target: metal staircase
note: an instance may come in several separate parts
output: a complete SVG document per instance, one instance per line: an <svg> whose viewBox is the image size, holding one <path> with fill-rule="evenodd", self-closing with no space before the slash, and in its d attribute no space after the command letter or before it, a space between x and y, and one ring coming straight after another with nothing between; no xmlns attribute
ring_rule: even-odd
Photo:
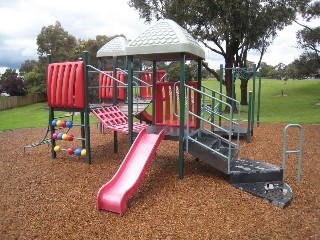
<svg viewBox="0 0 320 240"><path fill-rule="evenodd" d="M281 208L288 206L292 199L292 191L289 185L283 181L283 176L284 172L283 168L267 163L261 162L254 160L238 158L239 142L239 135L240 131L233 131L232 129L240 128L240 103L237 101L217 92L213 94L208 94L186 85L187 99L190 91L195 91L202 96L201 99L209 98L211 102L217 102L221 106L226 106L230 108L230 116L226 118L212 103L212 107L205 105L206 100L201 102L201 116L189 110L188 114L193 116L200 120L202 126L189 134L188 123L187 121L187 129L185 137L185 148L187 152L213 167L228 175L232 186L266 200ZM228 122L227 126L222 127L219 121L212 121L211 119L222 119L222 118ZM238 119L234 120L234 105L238 112ZM223 133L218 135L216 129ZM210 120L206 119L209 114ZM188 98L185 102L189 103ZM222 99L228 100L228 103Z"/></svg>
<svg viewBox="0 0 320 240"><path fill-rule="evenodd" d="M271 164L248 159L235 159L232 163L231 167L230 178L230 184L234 187L252 194L268 201L281 208L283 208L289 205L292 199L292 191L289 185L283 181L283 169L277 166Z"/></svg>

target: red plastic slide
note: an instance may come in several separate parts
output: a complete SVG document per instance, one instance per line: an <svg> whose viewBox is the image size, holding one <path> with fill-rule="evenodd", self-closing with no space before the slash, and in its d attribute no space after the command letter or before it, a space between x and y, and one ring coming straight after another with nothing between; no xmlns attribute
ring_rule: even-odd
<svg viewBox="0 0 320 240"><path fill-rule="evenodd" d="M164 132L162 131L158 134L147 134L146 129L142 129L130 149L117 172L112 179L100 188L97 197L97 204L98 210L106 210L118 213L122 216L127 209L127 202L139 186L161 141L164 137Z"/></svg>

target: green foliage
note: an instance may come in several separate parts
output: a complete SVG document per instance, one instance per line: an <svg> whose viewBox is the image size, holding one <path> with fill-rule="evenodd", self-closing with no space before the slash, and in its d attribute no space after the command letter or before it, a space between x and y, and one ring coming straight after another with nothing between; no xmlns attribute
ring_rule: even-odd
<svg viewBox="0 0 320 240"><path fill-rule="evenodd" d="M33 94L38 94L42 95L46 94L46 76L42 73L40 72L38 67L34 67L32 71L26 73L24 76L25 81L28 83L28 93Z"/></svg>
<svg viewBox="0 0 320 240"><path fill-rule="evenodd" d="M36 60L26 60L25 62L21 64L19 71L19 74L22 76L24 76L24 74L32 71L35 66L36 68L37 62Z"/></svg>
<svg viewBox="0 0 320 240"><path fill-rule="evenodd" d="M180 81L180 66L178 62L173 62L169 64L169 81L174 81L172 82ZM193 80L192 77L191 71L191 67L189 65L185 65L185 77L186 81L190 81Z"/></svg>
<svg viewBox="0 0 320 240"><path fill-rule="evenodd" d="M320 49L320 27L316 27L314 28L305 28L297 33L298 46L302 49L303 49L307 52L310 52L316 55L316 59L318 60L320 66L320 55L319 57Z"/></svg>
<svg viewBox="0 0 320 240"><path fill-rule="evenodd" d="M267 74L267 77L273 79L279 78L278 77L279 75L278 70L277 70L273 68L274 69L270 69Z"/></svg>
<svg viewBox="0 0 320 240"><path fill-rule="evenodd" d="M276 36L278 30L282 30L286 26L292 23L300 9L306 5L311 0L288 0L280 1L276 0L266 1L258 1L260 0L248 1L239 0L229 1L195 0L130 0L129 5L134 8L139 12L140 17L149 22L154 19L161 19L165 18L174 20L189 31L195 39L199 40L210 50L224 57L225 61L225 67L230 68L234 66L246 67L247 61L247 54L250 49L257 49L263 54ZM232 75L231 71L226 71L225 82L226 80L227 94L230 97L232 91L231 87Z"/></svg>
<svg viewBox="0 0 320 240"><path fill-rule="evenodd" d="M16 70L10 69L6 69L5 73L1 75L0 82L0 92L5 92L9 94L11 96L24 96L26 93L26 84L23 79L23 78L18 75L18 73L16 73Z"/></svg>
<svg viewBox="0 0 320 240"><path fill-rule="evenodd" d="M81 40L80 40L75 48L73 53L76 59L78 59L82 57L82 52L84 51L88 51L88 58L89 64L94 65L96 65L97 61L96 55L98 50L104 45L111 40L116 37L117 37L117 35L115 36L109 37L105 35L97 35L95 39Z"/></svg>
<svg viewBox="0 0 320 240"><path fill-rule="evenodd" d="M296 22L300 25L304 27L303 29L297 32L297 35L298 45L300 48L305 50L305 53L310 53L315 55L315 58L318 62L320 66L320 28L319 26L313 27L313 28ZM300 9L303 17L306 21L310 21L311 19L315 19L320 17L320 2L318 1L312 1L311 3Z"/></svg>
<svg viewBox="0 0 320 240"><path fill-rule="evenodd" d="M49 54L53 55L52 56L52 61L55 62L72 61L76 60L73 54L74 50L77 45L76 38L68 33L68 32L64 30L59 21L57 21L54 25L50 25L42 28L40 33L37 37L38 53L39 57L44 57Z"/></svg>
<svg viewBox="0 0 320 240"><path fill-rule="evenodd" d="M264 77L268 77L268 72L273 69L274 69L274 67L265 63L266 62L262 62L260 66L261 70L261 77L266 78Z"/></svg>
<svg viewBox="0 0 320 240"><path fill-rule="evenodd" d="M290 78L301 79L311 76L319 75L318 70L319 72L320 66L320 62L318 61L315 53L309 53L307 52L303 54L299 57L300 58L295 60L290 64L286 67L287 74Z"/></svg>

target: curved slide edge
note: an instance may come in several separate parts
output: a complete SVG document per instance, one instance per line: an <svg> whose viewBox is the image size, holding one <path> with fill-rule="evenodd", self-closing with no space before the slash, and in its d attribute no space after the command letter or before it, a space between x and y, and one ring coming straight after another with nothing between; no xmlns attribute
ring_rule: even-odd
<svg viewBox="0 0 320 240"><path fill-rule="evenodd" d="M145 122L147 124L152 124L152 115L149 114L145 108L143 111L135 115L136 118L140 120Z"/></svg>
<svg viewBox="0 0 320 240"><path fill-rule="evenodd" d="M97 195L97 206L98 210L105 210L119 213L121 217L127 211L127 202L139 186L151 162L160 143L164 138L164 131L162 131L158 134L147 134L146 129L142 129L130 149L115 175L114 175L112 179L100 188Z"/></svg>

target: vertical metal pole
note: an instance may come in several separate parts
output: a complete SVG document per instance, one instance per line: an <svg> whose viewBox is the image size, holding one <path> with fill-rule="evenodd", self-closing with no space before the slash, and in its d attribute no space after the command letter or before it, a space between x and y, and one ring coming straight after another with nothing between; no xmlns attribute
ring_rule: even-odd
<svg viewBox="0 0 320 240"><path fill-rule="evenodd" d="M85 107L84 112L84 122L85 128L84 126L85 138L86 160L86 161L89 165L91 162L91 156L90 137L90 124L89 115L90 111L89 104L89 85L88 66L88 52L86 51L83 52L84 73L84 103Z"/></svg>
<svg viewBox="0 0 320 240"><path fill-rule="evenodd" d="M256 66L254 63L253 68L253 87L252 92L253 90L252 103L252 115L251 128L253 131L255 119L255 103L256 87Z"/></svg>
<svg viewBox="0 0 320 240"><path fill-rule="evenodd" d="M232 68L232 79L231 86L232 90L230 91L232 91L231 96L232 99L235 99L235 81L234 68ZM234 107L234 101L231 101L231 110L230 108L231 114L231 119L233 119ZM232 131L232 126L230 126L230 131ZM227 100L226 102L228 102Z"/></svg>
<svg viewBox="0 0 320 240"><path fill-rule="evenodd" d="M133 82L133 56L127 56L128 77L128 141L129 149L133 143Z"/></svg>
<svg viewBox="0 0 320 240"><path fill-rule="evenodd" d="M302 154L303 138L303 131L301 126L299 124L298 126L300 130L299 144L298 151L298 170L297 181L300 182L301 180L301 176Z"/></svg>
<svg viewBox="0 0 320 240"><path fill-rule="evenodd" d="M224 70L223 72L223 66L224 65L220 64L220 97L219 110L220 114L219 115L219 126L221 126L221 121L222 105L222 88L223 74Z"/></svg>
<svg viewBox="0 0 320 240"><path fill-rule="evenodd" d="M248 119L247 130L246 139L247 143L250 143L251 131L251 120L252 112L251 114L252 106L252 91L249 91L249 98L248 113Z"/></svg>
<svg viewBox="0 0 320 240"><path fill-rule="evenodd" d="M202 59L198 59L198 65L197 82L197 90L201 91L202 85ZM201 106L202 96L202 95L198 93L196 93L197 100L196 98L197 104L197 113L195 113L199 116L201 116L202 112ZM197 117L196 126L197 129L200 128L200 119L198 118Z"/></svg>
<svg viewBox="0 0 320 240"><path fill-rule="evenodd" d="M114 106L117 105L118 101L118 94L117 87L118 83L115 81L114 80L113 89L113 104ZM117 131L113 131L114 143L114 153L118 153L118 133ZM113 69L113 77L117 79L117 57L113 57L112 61Z"/></svg>
<svg viewBox="0 0 320 240"><path fill-rule="evenodd" d="M50 127L51 134L50 138L51 136L51 150L52 158L55 159L56 157L56 152L54 150L55 144L55 140L52 136L52 135L55 131L55 127L52 126L52 122L54 119L54 111L53 107L49 106L49 123L48 123ZM48 54L47 57L47 64L50 65L48 64L52 63L52 58L51 54Z"/></svg>
<svg viewBox="0 0 320 240"><path fill-rule="evenodd" d="M215 93L213 90L211 94L212 97L211 102L211 107L212 105L211 110L212 110L210 120L211 118L211 123L214 124L215 116ZM211 131L214 132L214 125L211 125Z"/></svg>
<svg viewBox="0 0 320 240"><path fill-rule="evenodd" d="M185 109L185 53L181 53L180 56L180 117L179 136L179 178L182 179L184 178L184 142L183 144L184 136L184 129Z"/></svg>
<svg viewBox="0 0 320 240"><path fill-rule="evenodd" d="M257 117L257 128L260 124L260 108L261 100L260 102L261 92L261 69L260 67L259 71L258 75L259 73L258 89L258 102Z"/></svg>
<svg viewBox="0 0 320 240"><path fill-rule="evenodd" d="M155 116L156 110L155 112L156 105L155 107L156 91L156 61L153 61L153 71L152 88L152 125L156 124L155 123Z"/></svg>

